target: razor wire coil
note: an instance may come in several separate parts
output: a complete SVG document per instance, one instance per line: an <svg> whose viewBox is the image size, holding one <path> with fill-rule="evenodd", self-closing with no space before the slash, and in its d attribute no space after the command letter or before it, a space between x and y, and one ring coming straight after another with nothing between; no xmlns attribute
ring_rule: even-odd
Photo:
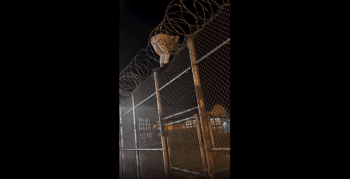
<svg viewBox="0 0 350 179"><path fill-rule="evenodd" d="M179 36L181 37L176 51L172 51L170 55L175 55L186 46L187 42L185 37L191 35L195 36L199 32L219 14L223 7L231 5L229 0L172 0L166 10L165 15L162 21L150 34L147 47L145 49L141 49L131 61L119 74L119 103L130 97L133 91L152 73L152 69L159 67L159 60L151 44L151 38L155 35L161 33L173 36Z"/></svg>

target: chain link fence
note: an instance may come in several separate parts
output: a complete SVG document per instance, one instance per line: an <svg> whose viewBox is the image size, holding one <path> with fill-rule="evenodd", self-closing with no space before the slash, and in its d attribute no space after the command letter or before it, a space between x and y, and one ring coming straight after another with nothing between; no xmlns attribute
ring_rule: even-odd
<svg viewBox="0 0 350 179"><path fill-rule="evenodd" d="M178 169L182 169L198 173L197 175L203 174L201 175L205 176L205 172L202 159L200 146L196 122L192 116L186 120L175 121L166 125L168 132L168 148L170 160L170 167Z"/></svg>
<svg viewBox="0 0 350 179"><path fill-rule="evenodd" d="M140 163L140 178L151 179L160 179L165 178L164 166L163 155L161 150L148 150L142 151L143 150L139 151Z"/></svg>
<svg viewBox="0 0 350 179"><path fill-rule="evenodd" d="M207 25L205 30L201 31L197 36L194 42L196 47L198 58L207 57L198 63L199 73L201 79L201 83L205 104L205 108L209 111L210 124L213 147L215 151L214 155L216 174L215 178L230 178L230 113L231 115L230 106L230 45L226 44L222 46L214 52L210 53L212 50L211 46L205 44L212 44L215 46L219 46L230 38L230 10L228 7L222 9L221 13L211 23Z"/></svg>
<svg viewBox="0 0 350 179"><path fill-rule="evenodd" d="M161 74L157 75L153 74L134 90L131 97L123 101L120 105L120 118L121 124L119 136L120 178L128 179L169 178L230 178L230 113L230 19L230 6L224 6L216 17L201 31L193 39L197 60L194 65L190 46L182 48L171 60L170 66ZM159 90L155 84L159 82ZM193 72L198 68L198 74ZM204 119L208 119L208 124L206 124ZM211 155L214 161L209 160ZM196 87L199 83L201 88Z"/></svg>

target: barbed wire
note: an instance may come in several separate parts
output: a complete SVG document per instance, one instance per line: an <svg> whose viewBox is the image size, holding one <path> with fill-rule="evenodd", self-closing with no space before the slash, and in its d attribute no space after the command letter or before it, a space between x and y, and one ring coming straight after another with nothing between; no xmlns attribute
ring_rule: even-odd
<svg viewBox="0 0 350 179"><path fill-rule="evenodd" d="M162 21L150 34L147 47L145 49L141 49L132 60L119 74L119 103L130 97L133 91L152 73L152 69L159 67L159 60L151 44L151 38L155 35L162 33L172 36L179 36L178 49L171 52L171 55L176 55L180 50L186 46L187 42L185 37L191 35L195 36L199 32L218 15L222 8L230 5L230 0L172 0L166 10L165 15Z"/></svg>

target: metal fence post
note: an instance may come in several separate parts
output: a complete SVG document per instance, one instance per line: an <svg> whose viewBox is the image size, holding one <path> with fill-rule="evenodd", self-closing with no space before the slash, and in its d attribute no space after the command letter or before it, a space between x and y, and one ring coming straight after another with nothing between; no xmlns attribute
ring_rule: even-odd
<svg viewBox="0 0 350 179"><path fill-rule="evenodd" d="M194 44L194 38L192 34L191 36L187 36L188 41L188 45L190 56L194 82L197 100L198 103L199 115L201 123L202 131L204 139L204 144L206 152L206 155L208 167L208 174L210 178L214 178L215 171L214 158L212 150L212 146L210 132L210 128L209 127L210 123L207 112L206 111L204 103L204 99L201 86L200 81L199 71L197 63L197 57Z"/></svg>
<svg viewBox="0 0 350 179"><path fill-rule="evenodd" d="M195 118L197 130L199 142L201 154L202 159L203 167L205 171L205 173L208 173L208 169L206 160L205 155L205 151L204 147L205 148L202 140L201 127L199 119L197 114L195 114Z"/></svg>
<svg viewBox="0 0 350 179"><path fill-rule="evenodd" d="M121 175L123 179L123 172L124 168L123 170L124 157L123 146L124 148L123 134L122 125L122 121L121 106L120 108L120 124L119 129L120 127L120 131L121 137L120 135L121 139L121 151L122 151L121 155L121 159L122 163L121 161L122 166L120 167L122 167L122 171Z"/></svg>
<svg viewBox="0 0 350 179"><path fill-rule="evenodd" d="M163 152L164 165L166 178L169 179L170 177L170 166L168 154L167 141L167 137L165 131L165 127L163 119L162 121L163 116L161 102L160 90L159 83L158 72L154 72L154 76L156 92L157 104L158 110L158 114L160 126L161 137Z"/></svg>
<svg viewBox="0 0 350 179"><path fill-rule="evenodd" d="M135 149L136 155L137 171L137 173L138 179L140 179L140 175L139 168L140 170L139 164L139 160L137 146L138 148L137 139L137 134L136 125L135 110L134 95L134 93L132 93L132 97L133 113L134 125L135 141L135 147L136 151Z"/></svg>

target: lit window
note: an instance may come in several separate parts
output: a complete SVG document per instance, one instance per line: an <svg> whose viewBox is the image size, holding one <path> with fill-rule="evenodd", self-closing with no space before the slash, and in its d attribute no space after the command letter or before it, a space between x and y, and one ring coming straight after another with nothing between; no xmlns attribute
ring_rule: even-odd
<svg viewBox="0 0 350 179"><path fill-rule="evenodd" d="M222 125L221 124L220 118L215 118L216 124L216 126Z"/></svg>
<svg viewBox="0 0 350 179"><path fill-rule="evenodd" d="M192 120L188 121L187 122L187 128L192 128Z"/></svg>
<svg viewBox="0 0 350 179"><path fill-rule="evenodd" d="M211 125L215 126L214 119L212 118L209 120L211 121Z"/></svg>

